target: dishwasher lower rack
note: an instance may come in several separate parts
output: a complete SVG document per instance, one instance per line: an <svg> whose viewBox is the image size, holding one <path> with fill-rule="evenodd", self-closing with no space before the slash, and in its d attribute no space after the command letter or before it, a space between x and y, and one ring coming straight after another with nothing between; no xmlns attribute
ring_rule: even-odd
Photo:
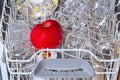
<svg viewBox="0 0 120 80"><path fill-rule="evenodd" d="M93 53L88 50L82 49L44 49L37 52L32 56L29 59L25 60L11 60L6 52L6 61L8 69L11 75L14 75L14 77L18 75L22 77L27 76L32 76L32 78L36 80L37 79L47 79L49 78L54 79L58 78L59 79L65 78L85 79L90 78L90 80L93 79L106 79L111 80L116 77L118 77L115 75L117 75L119 67L119 59L107 60L97 58ZM37 57L38 54L43 52L44 51L54 51L55 53L59 55L57 59L49 59L49 58L45 60L38 60L36 59L40 57L39 56ZM99 77L96 78L96 74L97 75L101 76L101 78ZM85 56L90 56L86 58L85 57ZM50 62L51 61L53 62Z"/></svg>
<svg viewBox="0 0 120 80"><path fill-rule="evenodd" d="M16 13L17 10L16 5L11 5L7 2L10 1L8 0L5 0L4 4L3 8L4 7L0 24L1 31L0 36L1 34L1 40L3 43L5 47L4 48L4 57L5 57L8 70L9 74L10 74L9 77L10 80L37 80L41 79L45 80L49 79L50 80L79 80L114 80L112 79L116 80L117 78L118 71L119 67L119 50L117 57L115 56L110 56L106 58L107 55L102 55L100 52L100 55L96 54L97 52L99 53L100 51L96 51L97 46L94 46L92 42L97 41L99 42L99 38L103 37L102 32L108 30L104 29L100 31L97 28L97 31L94 30L95 27L96 30L96 24L98 27L98 23L95 20L94 16L96 16L90 11L88 11L89 15L83 13L83 16L88 19L91 19L90 23L89 20L87 24L87 25L92 26L94 27L92 27L84 26L81 24L78 26L82 25L84 27L79 27L81 28L85 27L85 29L89 32L84 35L86 38L87 39L84 46L89 45L86 47L91 49L82 49L85 47L83 46L80 48L76 47L69 47L73 49L67 49L63 48L64 44L67 45L67 43L64 43L61 49L45 49L35 52L31 50L31 49L29 50L33 52L31 53L33 54L27 57L29 58L19 59L11 58L12 51L11 53L8 49L12 46L11 42L10 37L16 37L9 34L10 32L9 28L11 27L11 23L13 23L18 20L15 18L21 17L22 20L19 21L26 22L27 22L27 19L23 20L25 18L19 14ZM48 51L46 52L52 51L56 53L58 55L55 58L50 60L49 58L46 60L39 60L39 54L40 54L44 51ZM43 74L39 75L39 71L44 70L39 68L39 66L41 66L41 61L43 65L42 66L47 68L48 69L46 70L52 72L49 74L54 74L51 76L46 73L47 75L43 77ZM59 65L59 69L61 68L61 65L57 61L58 61L59 59L61 63L64 59L65 61L64 62L69 62L69 66L67 69L65 66L68 66L67 64L63 63L62 69L60 70L58 70L58 68L54 67ZM54 20L55 19L57 15L57 20L58 20L64 16L66 16L64 12L64 14L57 12L55 14ZM68 38L71 36L74 38L75 38L73 35L79 36L78 35L73 33L76 32L74 30L66 36L66 41L71 39ZM54 66L52 69L48 66L46 67L46 64L43 64L47 62L45 61L52 61L50 64L53 64ZM75 69L72 69L70 66L73 66L71 59L72 61L73 59L73 63L78 61L79 62L75 64L74 65L80 66L80 69L76 68L76 66L75 67ZM83 70L87 71L86 72L85 75L83 72L83 76L81 76ZM66 0L66 4L72 1L73 0ZM82 63L82 69L81 67L78 63L81 63ZM56 61L54 61L58 63L51 63L54 62L51 60L56 60ZM64 11L67 12L69 15L69 11L67 10ZM117 31L115 36L117 37L118 33ZM78 73L78 76L74 74L72 73ZM64 73L66 76L67 77L62 76ZM61 11L62 10L65 8L61 7ZM73 25L73 28L76 28L75 25ZM63 21L64 24L62 25L66 25L64 22L66 21ZM25 46L25 48L27 47L29 46ZM65 60L69 60L70 61L67 61ZM14 0L10 0L11 1L13 1ZM75 42L71 43L74 44L74 43ZM76 13L77 15L77 10ZM93 51L95 50L96 52ZM91 75L86 75L89 74Z"/></svg>

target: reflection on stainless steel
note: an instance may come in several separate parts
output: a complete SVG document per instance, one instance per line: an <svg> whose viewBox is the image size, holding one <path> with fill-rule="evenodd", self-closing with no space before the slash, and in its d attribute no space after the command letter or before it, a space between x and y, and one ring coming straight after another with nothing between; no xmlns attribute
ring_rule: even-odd
<svg viewBox="0 0 120 80"><path fill-rule="evenodd" d="M0 20L1 22L2 13L3 9L2 11L3 7L4 0L0 0Z"/></svg>
<svg viewBox="0 0 120 80"><path fill-rule="evenodd" d="M58 2L60 1L56 0L43 0L39 1L41 0L35 2L35 1L30 0L30 1L25 0L27 1L22 0L24 1L16 0L16 4L20 13L21 13L27 17L27 16L31 19L35 19L40 18L44 16L45 18L45 16L49 16L53 14L53 13L56 9L58 5Z"/></svg>

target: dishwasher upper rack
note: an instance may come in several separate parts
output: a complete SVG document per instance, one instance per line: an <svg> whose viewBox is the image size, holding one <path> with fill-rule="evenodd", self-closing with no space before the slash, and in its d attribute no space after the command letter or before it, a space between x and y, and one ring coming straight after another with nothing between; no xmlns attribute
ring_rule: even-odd
<svg viewBox="0 0 120 80"><path fill-rule="evenodd" d="M20 68L19 70L19 67L17 66L21 65L21 62L25 63L23 62L29 62L33 64L34 64L34 59L35 57L34 56L38 54L35 53L31 58L31 60L10 60L9 56L7 55L9 55L9 51L7 52L6 50L5 54L6 52L6 61L8 64L8 70L9 70L11 74L31 74L31 72L35 69L29 70L31 71L27 70L29 71L26 70L26 72L22 71L22 73ZM7 49L10 45L8 37L9 37L9 33L7 31L7 28L6 29L6 30L3 30L3 27L6 27L5 24L6 25L10 26L9 22L10 22L12 21L9 21L13 19L9 19L12 17L10 13L6 12L6 8L9 10L11 10L11 7L7 5L7 3L5 0L5 6L3 7L7 7L3 9L3 17L1 21L1 25L2 23L1 28L1 32L3 33L2 38L3 36L2 40L5 45L6 48L7 46ZM111 75L115 73L117 73L119 65L118 65L115 67L111 69L110 67L110 69L106 68L105 68L103 64L100 65L96 67L101 67L107 69L102 72L97 72L96 70L96 74L111 74ZM116 59L111 60L99 59L99 57L98 57L92 53L88 51L88 52L89 52L91 57L95 57L92 59L96 58L95 59L99 61L97 62L104 62L102 63L106 62L110 62L112 66L113 64L112 63L119 64L119 59L118 58ZM65 49L61 48L63 49L58 50L60 49L55 49L52 51L63 51L61 50L66 51L64 50L68 51L66 50L71 51L77 50L75 51L81 51L81 49ZM17 65L14 67L14 68L10 65L13 64ZM5 17L9 17L7 18L8 20L8 22L5 18L4 20ZM17 70L16 72L17 69L15 70L12 69L17 68L18 68L18 72ZM7 36L5 36L6 33ZM28 65L27 65L28 67L30 66ZM87 53L87 50L85 50L86 51ZM3 24L4 23L4 26ZM48 50L49 52L49 49ZM94 62L93 63L94 65ZM106 72L107 71L109 72Z"/></svg>

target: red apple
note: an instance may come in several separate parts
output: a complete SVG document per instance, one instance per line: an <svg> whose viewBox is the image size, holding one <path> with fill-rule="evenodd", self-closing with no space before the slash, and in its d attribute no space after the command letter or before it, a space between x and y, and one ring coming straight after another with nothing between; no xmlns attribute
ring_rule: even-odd
<svg viewBox="0 0 120 80"><path fill-rule="evenodd" d="M44 21L44 22L40 24L36 24L33 28L30 34L30 40L32 44L36 49L41 50L39 49L44 49L48 48L51 49L56 48L62 43L63 37L63 31L61 25L55 20L48 20Z"/></svg>

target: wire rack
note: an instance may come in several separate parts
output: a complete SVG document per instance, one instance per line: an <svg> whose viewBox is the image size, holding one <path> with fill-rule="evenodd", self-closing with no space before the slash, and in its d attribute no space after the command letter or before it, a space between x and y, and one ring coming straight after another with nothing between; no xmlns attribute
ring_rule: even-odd
<svg viewBox="0 0 120 80"><path fill-rule="evenodd" d="M86 80L116 80L117 78L118 71L119 67L119 33L118 29L119 23L118 19L116 19L116 16L120 13L115 13L115 1L109 0L110 1L102 0L92 0L94 1L88 0L61 0L57 6L57 8L52 14L48 16L44 15L42 17L38 18L31 17L29 10L30 5L29 2L23 2L27 3L27 7L25 6L26 14L22 14L19 10L20 5L16 4L16 1L12 0L11 1L7 1L5 0L4 3L1 21L0 24L1 36L1 40L4 45L4 53L6 53L2 56L5 57L5 60L9 74L10 80L27 80L46 79L53 80L58 79L62 80L64 79L68 79L75 80L73 79ZM41 53L45 51L50 52L54 52L58 55L53 59L55 60L62 59L60 60L69 59L74 59L72 60L80 59L87 61L94 71L94 75L87 77L79 77L69 78L71 77L64 78L58 77L52 78L48 75L44 78L37 78L36 75L36 69L40 69L38 67L41 61L45 61L39 58ZM55 49L45 49L37 51L31 44L29 40L29 34L31 29L34 24L43 22L43 21L47 19L54 19L58 21L59 21L63 28L64 32L64 39L62 44L59 48ZM65 72L65 73L67 77L67 73L70 73L70 69L69 71ZM88 65L84 67L89 69ZM46 60L50 59L48 56ZM75 70L72 71L75 73ZM55 71L54 69L53 74ZM91 72L92 74L92 69Z"/></svg>

